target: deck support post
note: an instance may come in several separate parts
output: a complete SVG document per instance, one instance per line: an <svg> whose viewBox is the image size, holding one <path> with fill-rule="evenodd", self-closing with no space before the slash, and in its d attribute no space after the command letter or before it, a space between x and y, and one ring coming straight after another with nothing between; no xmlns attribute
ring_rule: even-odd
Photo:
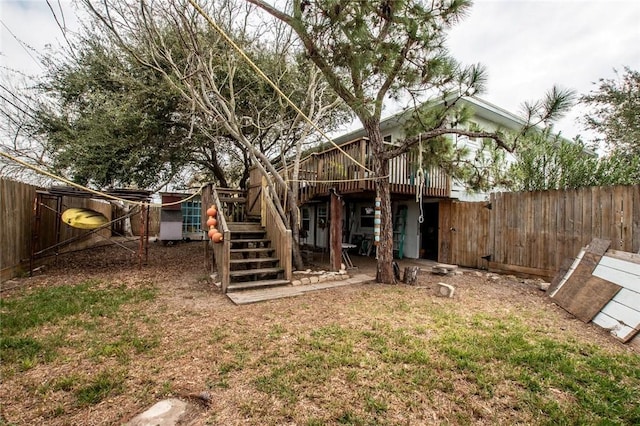
<svg viewBox="0 0 640 426"><path fill-rule="evenodd" d="M337 194L336 190L332 188L330 191L330 263L332 271L339 271L341 268L342 257L341 259L342 249L342 206L341 197Z"/></svg>

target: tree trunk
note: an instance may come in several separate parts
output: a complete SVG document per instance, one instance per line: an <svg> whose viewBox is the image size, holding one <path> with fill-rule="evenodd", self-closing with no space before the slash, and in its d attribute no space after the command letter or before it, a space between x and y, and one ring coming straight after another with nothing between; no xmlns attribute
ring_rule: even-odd
<svg viewBox="0 0 640 426"><path fill-rule="evenodd" d="M291 189L287 188L287 191L290 191L289 196L288 206L290 213L290 227L292 231L292 251L293 261L294 265L297 270L304 270L304 264L300 250L299 241L299 217L297 205L296 197L293 196Z"/></svg>
<svg viewBox="0 0 640 426"><path fill-rule="evenodd" d="M417 283L418 272L420 271L420 268L416 266L411 266L413 267L405 267L404 272L403 281L405 284L412 285L416 285Z"/></svg>
<svg viewBox="0 0 640 426"><path fill-rule="evenodd" d="M125 217L123 221L123 232L125 237L134 237L131 221L131 205L128 203L122 203L123 211ZM144 220L141 215L141 221ZM140 213L142 216L142 208Z"/></svg>
<svg viewBox="0 0 640 426"><path fill-rule="evenodd" d="M396 280L393 271L393 233L391 217L391 201L388 160L383 157L384 150L383 141L380 130L380 125L379 120L372 119L363 122L369 138L370 148L373 155L373 170L377 178L375 182L376 196L380 198L381 202L381 216L380 239L377 249L377 273L376 278L377 282L382 283L395 284Z"/></svg>

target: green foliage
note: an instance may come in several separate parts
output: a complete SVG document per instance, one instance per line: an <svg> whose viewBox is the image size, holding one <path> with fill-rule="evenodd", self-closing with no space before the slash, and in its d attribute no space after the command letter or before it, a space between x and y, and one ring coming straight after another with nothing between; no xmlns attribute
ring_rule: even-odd
<svg viewBox="0 0 640 426"><path fill-rule="evenodd" d="M48 142L48 152L54 160L53 169L64 175L71 176L73 180L84 185L91 184L99 188L132 185L144 188L174 175L186 163L188 125L178 115L182 107L179 95L157 74L141 66L126 52L89 33L73 57L51 56L48 60L48 73L40 88L52 102L48 104L41 104L35 125Z"/></svg>
<svg viewBox="0 0 640 426"><path fill-rule="evenodd" d="M599 79L598 88L581 97L579 101L591 109L584 117L584 123L588 129L594 130L599 133L611 152L618 156L636 157L640 157L640 72L625 66L623 74L616 72L617 79Z"/></svg>
<svg viewBox="0 0 640 426"><path fill-rule="evenodd" d="M411 153L417 153L422 151L422 159L416 164L410 164L411 169L415 170L421 165L426 171L431 167L438 167L444 170L455 179L465 184L469 191L488 191L503 184L505 180L505 152L497 147L496 143L491 138L478 138L470 139L466 136L450 135L420 140L417 145L412 148ZM471 131L482 132L482 128L470 121L474 113L472 109L465 105L461 106L454 106L443 104L425 103L414 111L409 122L405 128L406 137L414 137L439 126L446 122L449 127L467 128ZM473 150L470 145L475 145Z"/></svg>
<svg viewBox="0 0 640 426"><path fill-rule="evenodd" d="M640 183L640 156L625 157L615 154L599 157L593 152L591 148L579 140L569 141L558 135L552 135L547 131L539 133L530 133L516 154L517 159L508 172L509 187L514 190L530 191L539 190L568 189L590 186L629 185Z"/></svg>
<svg viewBox="0 0 640 426"><path fill-rule="evenodd" d="M74 393L78 404L81 406L94 405L111 395L121 394L124 389L124 381L126 376L122 372L105 370L89 380L79 388L75 389Z"/></svg>
<svg viewBox="0 0 640 426"><path fill-rule="evenodd" d="M444 86L465 88L470 95L481 88L484 80L481 67L475 66L463 68L449 55L445 47L446 31L467 13L472 2L464 0L425 2L412 0L394 1L360 1L310 0L301 2L294 2L291 18L288 22L300 37L310 58L321 70L336 91L354 111L363 122L371 116L380 116L382 104L388 94L397 98L406 93L418 94L434 88L440 89ZM264 3L260 1L251 1L263 7Z"/></svg>

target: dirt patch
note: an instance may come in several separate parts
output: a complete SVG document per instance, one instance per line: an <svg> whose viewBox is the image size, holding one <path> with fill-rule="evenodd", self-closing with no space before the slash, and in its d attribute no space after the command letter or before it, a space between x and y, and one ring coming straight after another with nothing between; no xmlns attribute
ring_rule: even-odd
<svg viewBox="0 0 640 426"><path fill-rule="evenodd" d="M598 327L580 322L550 301L536 284L507 277L492 279L472 271L456 276L434 276L426 269L420 273L417 287L401 285L362 284L309 293L303 296L237 307L211 283L206 269L203 243L195 242L166 246L151 242L148 263L139 270L135 242L131 252L112 246L64 256L38 276L12 281L13 289L2 293L3 298L15 298L23 289L74 284L87 280L96 280L106 285L117 283L134 287L146 282L157 290L157 297L152 301L123 309L118 318L106 318L100 321L101 326L113 331L116 340L118 328L132 329L138 339L153 342L150 348L123 354L92 355L86 352L86 343L67 345L57 359L21 372L7 372L0 387L2 414L6 422L20 424L117 424L125 422L164 397L176 397L188 400L203 392L212 392L211 404L190 414L189 424L303 424L326 418L326 410L342 398L353 398L367 389L367 407L385 413L389 423L455 422L457 406L436 392L429 398L416 394L415 413L394 412L393 406L376 405L376 392L384 392L364 377L357 377L358 388L346 378L330 377L331 395L317 394L310 390L303 400L287 395L288 386L282 385L281 398L274 399L272 387L279 383L273 372L262 371L262 366L277 357L285 368L288 354L305 341L294 336L312 335L316 329L331 330L335 323L352 330L368 330L383 326L401 329L419 324L421 334L428 338L435 326L429 311L436 309L455 312L458 319L468 317L470 325L483 320L483 315L520 316L535 332L599 346L612 353L630 353L631 349L619 343ZM98 371L108 371L119 377L121 390L92 405L80 406L60 381L69 377L92 378ZM491 402L473 397L475 423L482 424L523 418L501 417L500 408L513 403L515 389L503 383L504 393ZM375 274L374 259L352 256L359 273ZM453 298L436 297L437 282L444 282L457 288ZM83 341L83 331L74 329L70 341ZM286 407L289 398L297 400L290 409ZM466 384L459 381L460 391L464 393ZM404 261L399 266L412 265L415 261ZM54 326L49 333L59 332Z"/></svg>

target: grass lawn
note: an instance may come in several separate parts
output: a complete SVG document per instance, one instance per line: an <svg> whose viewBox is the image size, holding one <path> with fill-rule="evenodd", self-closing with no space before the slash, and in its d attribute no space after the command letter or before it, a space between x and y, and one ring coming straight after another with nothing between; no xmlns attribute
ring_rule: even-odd
<svg viewBox="0 0 640 426"><path fill-rule="evenodd" d="M212 395L209 407L198 406L191 417L194 424L309 425L504 424L640 424L640 355L594 326L581 323L551 303L539 290L507 279L495 282L473 275L444 278L456 288L456 298L443 300L427 288L365 284L247 306L235 306L205 283L199 256L188 268L183 260L167 258L177 250L197 250L196 245L157 249L158 266L138 271L132 268L104 268L94 273L53 270L44 277L25 279L23 288L3 293L0 308L2 379L0 386L1 424L121 424L161 399L172 396L192 401L202 391ZM427 287L441 279L423 273L420 284Z"/></svg>

